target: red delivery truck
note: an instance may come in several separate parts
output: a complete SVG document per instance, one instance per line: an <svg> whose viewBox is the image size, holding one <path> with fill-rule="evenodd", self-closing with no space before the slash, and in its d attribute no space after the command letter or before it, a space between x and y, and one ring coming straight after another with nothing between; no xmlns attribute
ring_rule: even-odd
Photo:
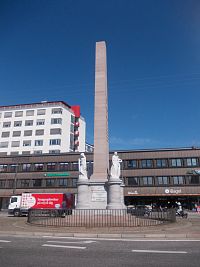
<svg viewBox="0 0 200 267"><path fill-rule="evenodd" d="M8 209L8 213L17 216L28 214L28 210L31 208L36 209L73 209L74 207L74 194L70 193L22 193L22 195L11 196Z"/></svg>

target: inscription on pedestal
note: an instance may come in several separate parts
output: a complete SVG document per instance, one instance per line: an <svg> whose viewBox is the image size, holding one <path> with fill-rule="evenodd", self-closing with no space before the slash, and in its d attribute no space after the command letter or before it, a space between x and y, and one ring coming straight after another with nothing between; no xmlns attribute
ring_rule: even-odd
<svg viewBox="0 0 200 267"><path fill-rule="evenodd" d="M99 186L95 186L97 187L91 188L91 201L94 202L103 202L107 201L107 193L104 188L105 187Z"/></svg>

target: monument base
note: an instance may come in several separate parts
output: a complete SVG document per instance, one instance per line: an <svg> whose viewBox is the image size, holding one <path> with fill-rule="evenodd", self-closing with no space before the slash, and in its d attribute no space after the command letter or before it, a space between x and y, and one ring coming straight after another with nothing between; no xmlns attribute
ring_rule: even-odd
<svg viewBox="0 0 200 267"><path fill-rule="evenodd" d="M102 181L103 182L90 181L89 184L89 189L90 199L89 206L90 204L90 209L106 209L107 205L107 183Z"/></svg>
<svg viewBox="0 0 200 267"><path fill-rule="evenodd" d="M76 209L90 209L89 200L89 195L88 197L89 190L89 186L88 188L89 184L88 179L79 179L77 183L77 191L78 189L77 200Z"/></svg>

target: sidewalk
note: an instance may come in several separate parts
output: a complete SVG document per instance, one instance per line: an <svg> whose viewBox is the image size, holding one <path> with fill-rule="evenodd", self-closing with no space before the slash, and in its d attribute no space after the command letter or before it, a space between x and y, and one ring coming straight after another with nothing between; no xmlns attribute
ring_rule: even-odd
<svg viewBox="0 0 200 267"><path fill-rule="evenodd" d="M200 240L200 214L189 213L188 219L181 218L177 218L177 222L155 226L147 227L117 228L91 228L51 227L47 227L31 225L27 223L27 217L16 217L8 216L7 213L0 212L0 235L15 235L38 236L42 236L46 235L55 236L76 237L101 238L122 238L126 239L130 238L135 239L145 238L158 239L196 239Z"/></svg>

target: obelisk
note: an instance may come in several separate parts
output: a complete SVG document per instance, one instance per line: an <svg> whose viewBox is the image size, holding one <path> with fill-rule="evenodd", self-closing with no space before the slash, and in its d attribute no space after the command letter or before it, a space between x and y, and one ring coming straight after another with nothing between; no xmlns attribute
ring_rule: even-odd
<svg viewBox="0 0 200 267"><path fill-rule="evenodd" d="M108 130L108 108L107 85L107 73L106 50L106 45L104 41L96 43L95 73L95 99L94 122L94 135L93 174L90 179L91 208L106 208L107 204L107 193L106 182L108 181L109 165L109 153Z"/></svg>

